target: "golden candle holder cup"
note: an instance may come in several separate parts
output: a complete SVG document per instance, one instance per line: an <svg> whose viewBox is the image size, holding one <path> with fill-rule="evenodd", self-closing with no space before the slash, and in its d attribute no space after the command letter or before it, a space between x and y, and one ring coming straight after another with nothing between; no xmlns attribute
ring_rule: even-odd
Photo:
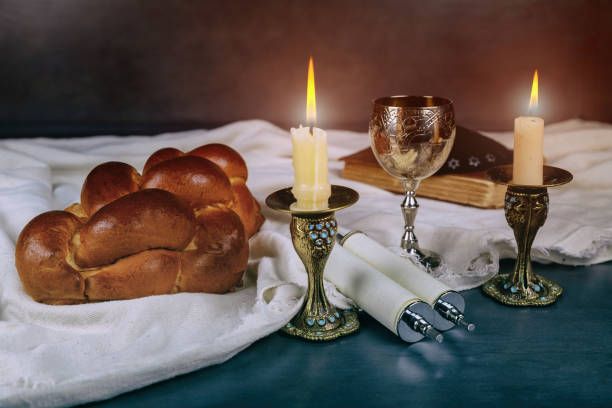
<svg viewBox="0 0 612 408"><path fill-rule="evenodd" d="M517 257L513 273L505 274L499 274L485 283L482 288L484 293L501 303L512 306L545 306L554 303L563 292L563 288L556 283L533 272L531 261L531 248L536 234L540 227L544 225L548 213L549 199L547 188L563 185L571 181L573 177L571 173L563 169L549 166L543 166L543 185L520 185L512 183L512 165L505 165L492 168L487 171L488 178L495 183L507 185L504 209L507 222L513 230L517 245Z"/></svg>
<svg viewBox="0 0 612 408"><path fill-rule="evenodd" d="M329 341L353 333L359 329L359 322L357 313L354 309L341 310L331 305L325 294L323 282L324 268L333 247L338 227L335 217L335 212L356 203L359 197L357 192L347 187L332 185L327 207L319 209L300 209L295 207L296 200L289 188L276 191L266 198L266 203L271 209L291 214L290 233L295 250L305 266L308 276L308 286L307 295L301 310L283 329L287 334L315 341Z"/></svg>

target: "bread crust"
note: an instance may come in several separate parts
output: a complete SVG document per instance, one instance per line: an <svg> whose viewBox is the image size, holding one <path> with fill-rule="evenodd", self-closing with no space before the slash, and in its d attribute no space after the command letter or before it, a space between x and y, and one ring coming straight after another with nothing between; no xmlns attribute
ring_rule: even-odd
<svg viewBox="0 0 612 408"><path fill-rule="evenodd" d="M55 299L62 299L68 301L83 301L85 279L79 272L68 263L67 259L69 255L71 238L81 225L80 220L72 214L64 211L52 211L41 214L30 221L21 232L16 245L16 266L25 291L36 300L46 303Z"/></svg>
<svg viewBox="0 0 612 408"><path fill-rule="evenodd" d="M231 186L228 178L221 168L208 160L193 156L181 156L161 162L150 168L144 175L142 181L142 188L156 188L169 191L184 199L194 208L203 208L207 206L216 204L227 205L233 201Z"/></svg>
<svg viewBox="0 0 612 408"><path fill-rule="evenodd" d="M51 304L72 304L93 301L116 300L181 292L225 293L239 284L248 261L248 240L260 227L263 222L259 206L246 186L247 170L243 160L238 153L226 146L214 144L185 153L173 148L162 149L149 156L142 176L130 165L118 162L108 162L95 167L86 178L81 194L81 203L71 205L64 211L50 211L35 217L23 228L16 245L16 266L25 290L36 301Z"/></svg>
<svg viewBox="0 0 612 408"><path fill-rule="evenodd" d="M89 218L74 236L72 241L74 249L74 260L79 267L88 268L112 263L120 258L150 249L159 248L174 250L183 250L191 240L195 231L195 218L192 210L174 194L160 189L145 189L124 196L103 207Z"/></svg>
<svg viewBox="0 0 612 408"><path fill-rule="evenodd" d="M81 192L81 205L87 215L90 216L104 206L121 197L130 193L138 191L140 187L140 176L136 170L128 164L119 162L106 162L97 166L89 173L84 182Z"/></svg>
<svg viewBox="0 0 612 408"><path fill-rule="evenodd" d="M225 145L214 143L201 146L187 153L187 155L197 156L211 161L220 167L230 179L237 178L246 181L248 178L248 170L245 162L238 152Z"/></svg>

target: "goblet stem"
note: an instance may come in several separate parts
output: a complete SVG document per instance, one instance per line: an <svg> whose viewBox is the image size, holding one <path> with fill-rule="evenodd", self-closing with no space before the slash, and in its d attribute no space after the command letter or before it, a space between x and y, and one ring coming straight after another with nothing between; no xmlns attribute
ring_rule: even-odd
<svg viewBox="0 0 612 408"><path fill-rule="evenodd" d="M419 249L418 240L414 232L414 224L418 210L419 205L416 199L416 194L414 190L407 190L403 201L401 207L405 222L404 231L401 241L401 247L406 251L411 254L415 253Z"/></svg>
<svg viewBox="0 0 612 408"><path fill-rule="evenodd" d="M406 179L405 184L406 190L405 197L401 205L405 223L404 230L401 241L401 247L405 255L409 256L426 268L430 272L442 265L442 260L440 256L432 251L422 250L419 246L418 240L414 231L415 227L414 225L419 206L416 197L416 190L420 181L416 179Z"/></svg>

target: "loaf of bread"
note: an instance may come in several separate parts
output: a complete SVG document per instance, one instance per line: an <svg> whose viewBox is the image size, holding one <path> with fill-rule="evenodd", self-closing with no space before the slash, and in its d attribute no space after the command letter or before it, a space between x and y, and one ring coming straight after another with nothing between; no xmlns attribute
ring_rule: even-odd
<svg viewBox="0 0 612 408"><path fill-rule="evenodd" d="M153 295L186 292L226 293L240 282L248 260L248 239L257 232L263 221L259 206L246 186L247 168L241 156L229 147L219 144L207 144L187 153L171 148L159 150L149 157L141 175L130 165L118 162L108 162L95 167L88 175L82 187L80 204L74 204L63 211L50 211L37 216L23 228L16 245L16 266L25 290L35 301L51 304L72 304L96 301L127 299Z"/></svg>

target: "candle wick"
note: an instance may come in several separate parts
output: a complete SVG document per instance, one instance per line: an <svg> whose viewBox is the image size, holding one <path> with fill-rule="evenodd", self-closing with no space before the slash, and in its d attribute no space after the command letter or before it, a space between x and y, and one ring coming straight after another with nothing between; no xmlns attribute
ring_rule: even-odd
<svg viewBox="0 0 612 408"><path fill-rule="evenodd" d="M537 108L533 107L530 106L528 109L528 115L531 116L537 116Z"/></svg>
<svg viewBox="0 0 612 408"><path fill-rule="evenodd" d="M314 126L310 125L308 126L309 128L309 132L310 136L314 136Z"/></svg>

